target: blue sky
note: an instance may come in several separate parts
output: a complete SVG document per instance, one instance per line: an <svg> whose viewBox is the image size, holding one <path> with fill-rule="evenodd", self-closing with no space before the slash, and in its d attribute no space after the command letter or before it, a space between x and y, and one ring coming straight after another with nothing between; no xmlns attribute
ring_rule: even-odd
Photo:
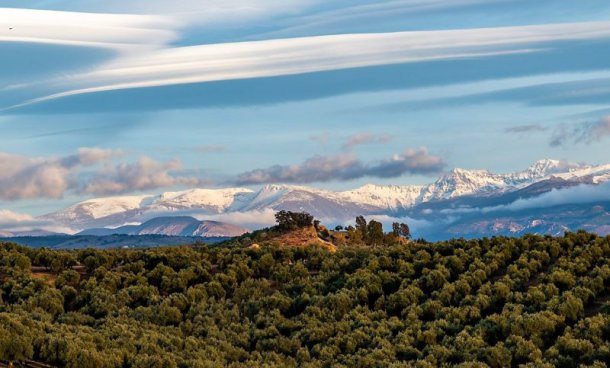
<svg viewBox="0 0 610 368"><path fill-rule="evenodd" d="M345 190L367 183L415 184L429 182L452 167L479 168L497 172L520 171L537 159L552 158L591 163L608 163L610 134L610 2L603 0L562 1L487 0L293 1L267 0L138 0L0 1L0 124L2 130L0 154L0 209L38 215L90 197L160 191L198 186L207 187L242 185L256 187L274 181Z"/></svg>

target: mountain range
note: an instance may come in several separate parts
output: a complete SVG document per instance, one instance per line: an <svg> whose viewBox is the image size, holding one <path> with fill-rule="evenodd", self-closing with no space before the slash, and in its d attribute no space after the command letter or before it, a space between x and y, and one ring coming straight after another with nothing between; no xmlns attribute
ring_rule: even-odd
<svg viewBox="0 0 610 368"><path fill-rule="evenodd" d="M610 164L602 165L577 164L548 159L538 161L523 171L505 174L498 174L483 170L454 169L428 185L365 185L356 189L344 191L332 191L297 185L267 185L255 190L246 188L196 189L151 195L123 196L90 199L38 218L39 220L91 234L102 234L113 228L114 233L131 234L140 233L191 236L229 236L245 230L221 222L233 222L242 225L274 222L271 213L278 210L306 211L330 224L350 223L357 215L376 216L383 220L401 219L411 221L416 234L433 238L442 238L451 236L516 235L524 232L557 233L582 227L602 233L608 232L608 220L605 201L610 202L610 195L604 196L610 177ZM220 220L214 223L199 221L185 216ZM583 191L582 195L570 195L575 191Z"/></svg>

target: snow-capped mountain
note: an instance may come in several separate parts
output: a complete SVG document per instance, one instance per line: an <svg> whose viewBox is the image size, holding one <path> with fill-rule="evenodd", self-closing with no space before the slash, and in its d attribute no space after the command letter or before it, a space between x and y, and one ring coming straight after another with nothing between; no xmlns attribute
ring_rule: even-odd
<svg viewBox="0 0 610 368"><path fill-rule="evenodd" d="M192 209L202 209L212 213L220 213L225 211L231 206L240 202L241 199L253 192L252 190L244 188L228 188L226 189L194 189L177 192L166 192L156 197L153 197L149 204L146 205L147 210L151 211L166 212L178 211Z"/></svg>
<svg viewBox="0 0 610 368"><path fill-rule="evenodd" d="M595 166L569 163L556 160L540 160L519 173L497 174L484 170L454 169L434 182L426 185L365 185L357 189L336 192L303 186L287 185L267 185L257 190L244 188L194 189L177 192L167 192L157 195L127 196L91 199L39 218L76 230L105 227L117 227L129 224L140 224L155 217L188 215L203 219L219 215L238 213L256 213L268 210L287 210L308 212L321 219L340 222L350 220L359 215L417 215L417 208L428 211L454 208L458 202L460 207L479 206L499 198L505 200L501 204L527 196L539 195L554 189L569 187L580 183L598 184L610 181L610 165Z"/></svg>
<svg viewBox="0 0 610 368"><path fill-rule="evenodd" d="M474 170L454 169L449 174L442 177L434 183L424 189L423 202L433 200L446 199L469 195L479 195L494 194L519 189L536 182L560 173L569 173L573 170L581 169L582 165L572 164L557 160L551 160L547 159L538 161L525 170L517 173L501 174L495 174L485 170Z"/></svg>
<svg viewBox="0 0 610 368"><path fill-rule="evenodd" d="M285 185L267 185L259 190L239 199L246 201L237 203L229 208L233 211L245 212L254 211L261 211L266 209L300 211L311 213L320 218L327 219L351 218L354 213L368 213L380 210L373 204L365 202L352 201L341 193L301 186Z"/></svg>
<svg viewBox="0 0 610 368"><path fill-rule="evenodd" d="M404 209L423 203L472 195L490 195L517 190L557 174L561 174L573 178L584 176L589 172L600 171L610 172L610 165L596 167L573 164L557 160L541 160L536 162L524 171L506 174L495 174L485 170L469 170L456 168L429 185L415 186L390 186L367 185L360 188L341 193L352 201L369 204L388 209Z"/></svg>

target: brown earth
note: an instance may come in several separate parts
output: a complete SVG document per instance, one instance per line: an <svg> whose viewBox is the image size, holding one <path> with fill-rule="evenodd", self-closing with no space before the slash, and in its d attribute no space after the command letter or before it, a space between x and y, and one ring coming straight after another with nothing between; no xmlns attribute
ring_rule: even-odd
<svg viewBox="0 0 610 368"><path fill-rule="evenodd" d="M281 235L265 243L276 244L281 246L300 247L314 245L322 246L332 252L336 251L336 246L330 242L324 240L319 237L315 228L312 225L311 227L301 228Z"/></svg>

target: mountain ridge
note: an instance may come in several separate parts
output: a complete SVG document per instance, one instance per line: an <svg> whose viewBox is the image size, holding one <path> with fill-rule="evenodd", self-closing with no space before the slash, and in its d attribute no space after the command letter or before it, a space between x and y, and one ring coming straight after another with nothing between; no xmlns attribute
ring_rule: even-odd
<svg viewBox="0 0 610 368"><path fill-rule="evenodd" d="M247 188L193 189L149 195L96 198L80 202L65 209L39 217L38 220L49 221L80 231L91 228L115 228L130 224L141 224L156 217L183 216L212 219L216 216L253 213L255 218L265 211L291 210L308 212L328 222L345 223L358 215L406 217L430 221L447 220L446 212L458 207L475 208L503 205L519 199L541 195L553 190L571 188L580 184L597 185L610 182L610 165L596 165L578 164L557 160L546 159L537 161L524 170L512 173L496 174L486 170L453 169L430 184L418 185L383 185L367 184L351 190L334 191L299 185L271 184L263 186L257 190Z"/></svg>

